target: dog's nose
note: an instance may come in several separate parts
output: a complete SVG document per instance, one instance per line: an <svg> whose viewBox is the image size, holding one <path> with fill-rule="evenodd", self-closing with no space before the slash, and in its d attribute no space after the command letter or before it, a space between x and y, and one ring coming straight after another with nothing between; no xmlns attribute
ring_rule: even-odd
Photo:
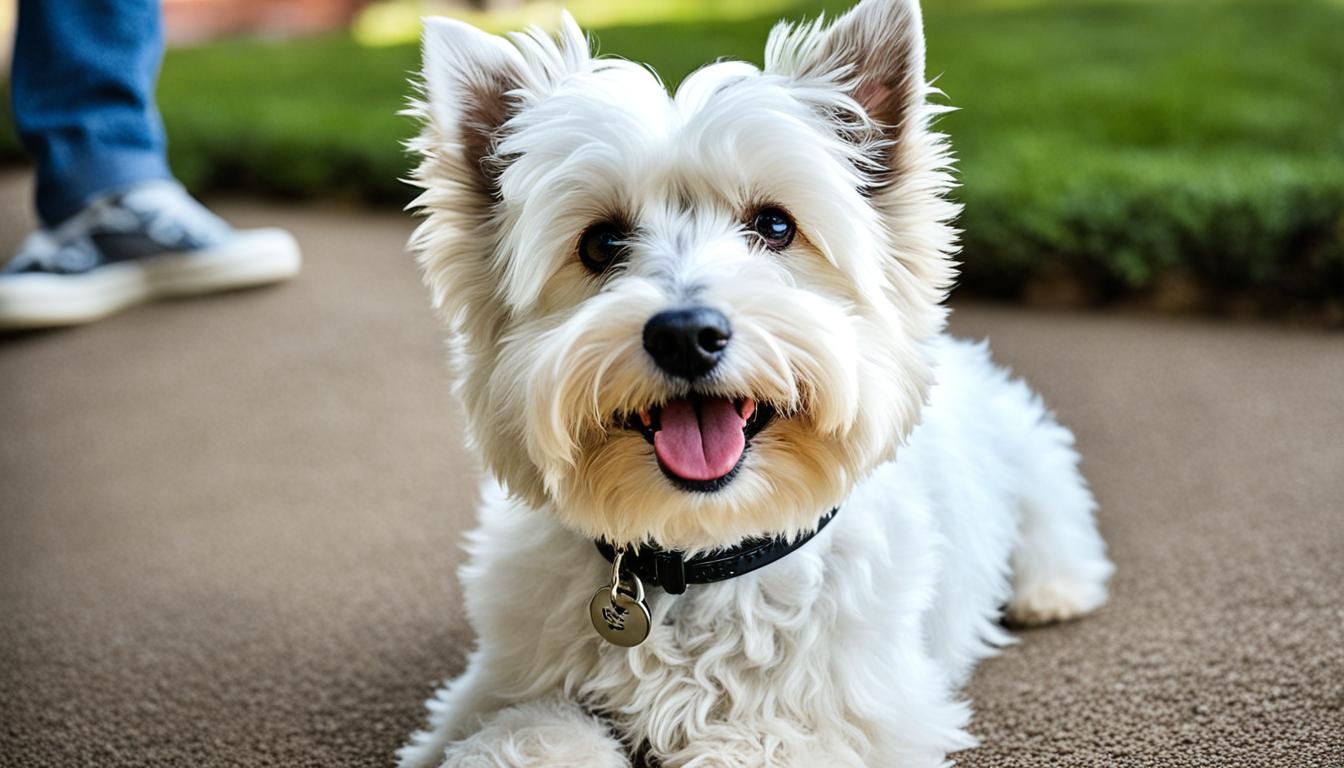
<svg viewBox="0 0 1344 768"><path fill-rule="evenodd" d="M723 313L708 307L698 306L659 312L646 323L643 333L643 346L660 368L670 375L690 380L703 376L717 365L731 337L731 326Z"/></svg>

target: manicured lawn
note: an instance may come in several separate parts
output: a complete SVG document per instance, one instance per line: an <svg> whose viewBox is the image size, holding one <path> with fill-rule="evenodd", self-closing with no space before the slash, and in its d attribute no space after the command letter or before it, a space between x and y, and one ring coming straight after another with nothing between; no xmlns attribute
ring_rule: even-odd
<svg viewBox="0 0 1344 768"><path fill-rule="evenodd" d="M929 0L926 11L932 73L960 111L943 119L961 158L966 281L983 290L1012 295L1035 275L1065 272L1105 296L1144 290L1161 276L1178 271L1226 295L1250 294L1287 299L1344 297L1344 19L1342 0ZM411 194L399 181L410 165L398 142L413 131L398 115L418 55L412 46L370 48L339 38L283 43L227 43L169 54L160 93L177 172L194 187L404 203ZM595 29L602 51L652 62L671 84L704 62L723 55L759 61L765 36L777 13L752 18ZM842 10L848 2L797 2L795 16ZM0 135L0 152L14 154L12 136Z"/></svg>

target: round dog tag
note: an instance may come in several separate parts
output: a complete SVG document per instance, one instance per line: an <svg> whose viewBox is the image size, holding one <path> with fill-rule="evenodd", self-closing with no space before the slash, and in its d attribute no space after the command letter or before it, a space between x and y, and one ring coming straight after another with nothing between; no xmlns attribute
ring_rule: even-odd
<svg viewBox="0 0 1344 768"><path fill-rule="evenodd" d="M612 644L627 648L637 646L647 638L651 624L651 611L644 601L620 589L604 586L595 594L590 602L590 616L593 626L601 637Z"/></svg>

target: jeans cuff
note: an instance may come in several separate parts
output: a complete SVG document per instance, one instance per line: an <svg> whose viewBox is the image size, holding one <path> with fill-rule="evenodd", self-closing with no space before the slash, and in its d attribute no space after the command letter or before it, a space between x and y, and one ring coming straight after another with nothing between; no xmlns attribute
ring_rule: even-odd
<svg viewBox="0 0 1344 768"><path fill-rule="evenodd" d="M38 215L46 227L54 227L80 211L96 198L107 193L148 181L168 180L173 177L163 153L155 150L123 150L103 148L99 151L66 164L57 178L54 173L38 171L36 202Z"/></svg>

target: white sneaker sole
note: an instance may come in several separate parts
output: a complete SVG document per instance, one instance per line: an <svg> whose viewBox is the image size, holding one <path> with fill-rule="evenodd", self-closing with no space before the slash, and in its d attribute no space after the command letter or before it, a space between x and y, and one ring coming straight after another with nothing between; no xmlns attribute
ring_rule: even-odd
<svg viewBox="0 0 1344 768"><path fill-rule="evenodd" d="M284 229L239 230L227 244L214 249L161 255L152 258L115 263L77 275L21 274L0 277L0 328L5 330L76 325L97 320L140 303L163 297L192 295L274 283L293 278L301 269L301 255L296 240Z"/></svg>

